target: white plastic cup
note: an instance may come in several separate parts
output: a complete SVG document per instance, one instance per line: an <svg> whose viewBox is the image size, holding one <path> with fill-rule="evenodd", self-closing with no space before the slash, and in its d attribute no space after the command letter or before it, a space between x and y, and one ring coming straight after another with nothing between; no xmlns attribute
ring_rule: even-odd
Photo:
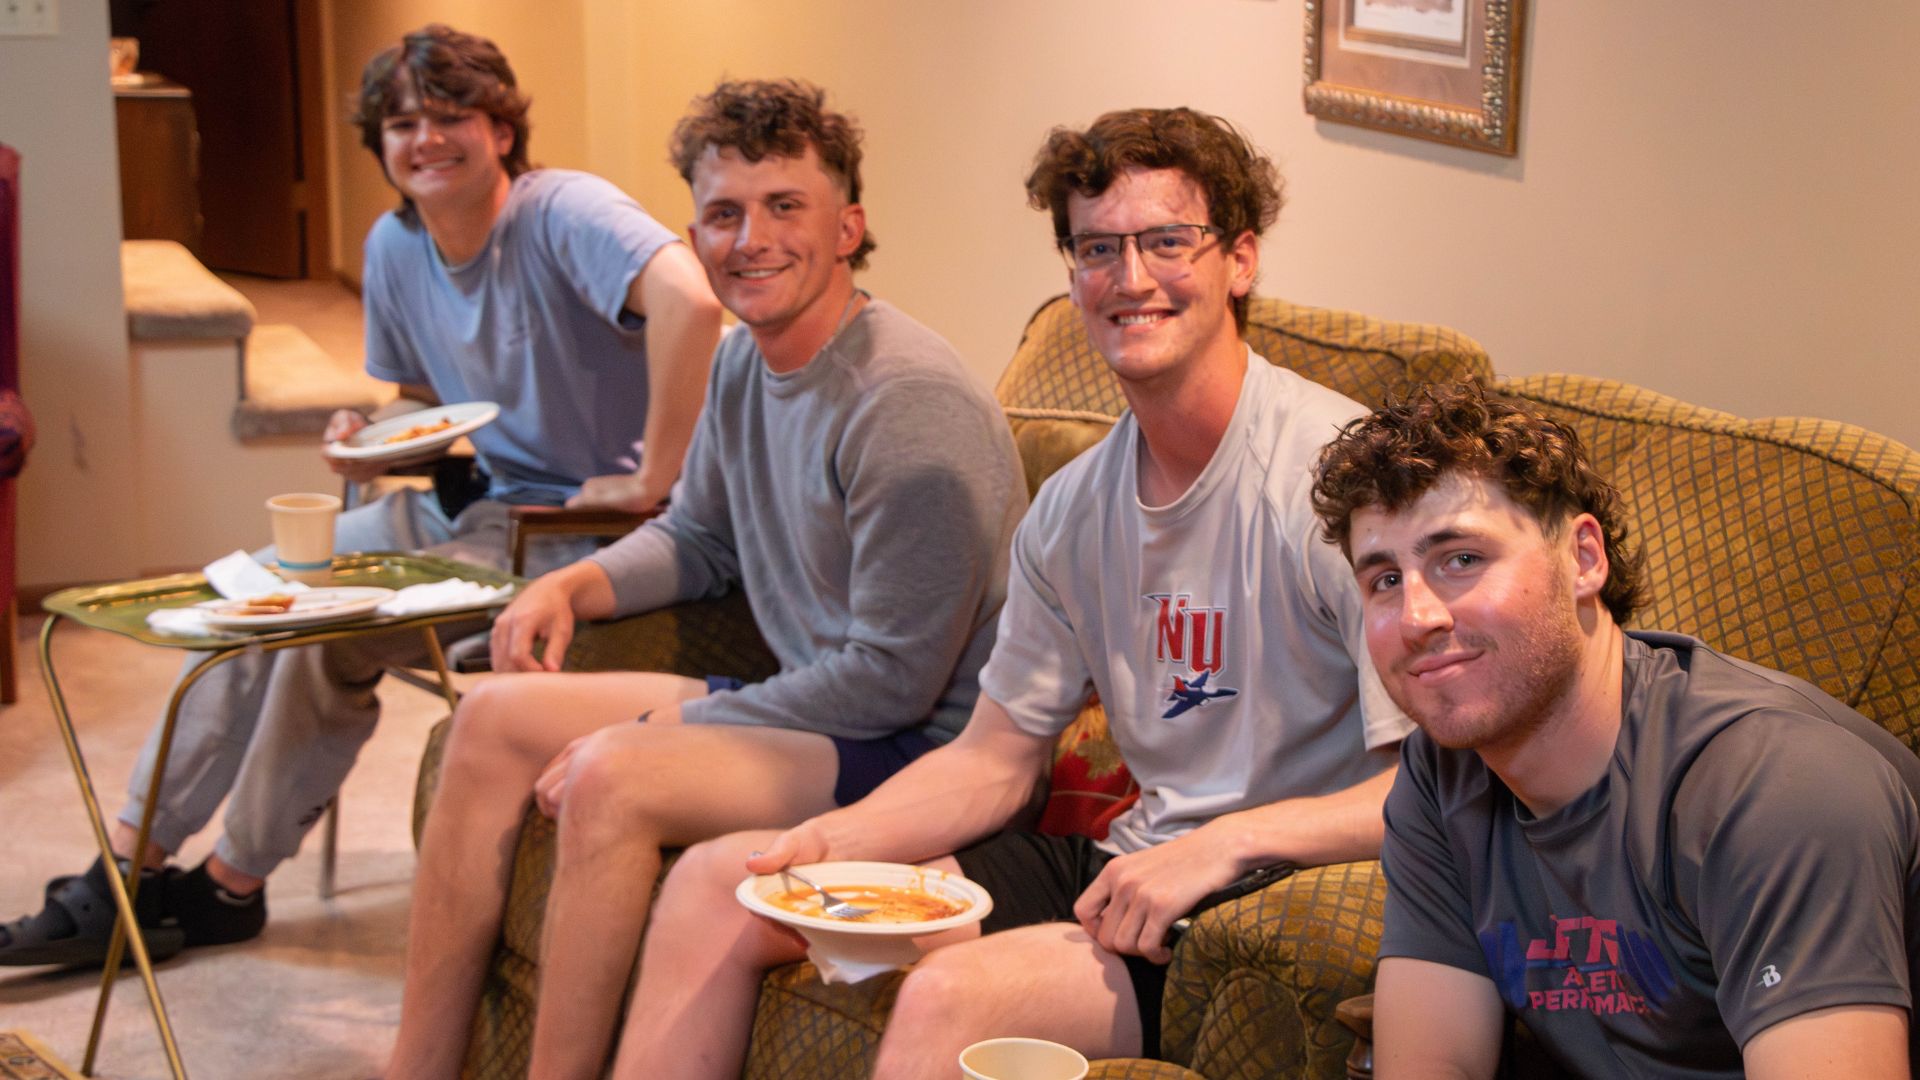
<svg viewBox="0 0 1920 1080"><path fill-rule="evenodd" d="M319 493L295 493L274 496L267 500L279 569L283 577L311 585L324 585L330 580L334 544L335 522L343 504L338 496Z"/></svg>
<svg viewBox="0 0 1920 1080"><path fill-rule="evenodd" d="M1089 1061L1078 1052L1062 1044L1035 1038L1007 1037L987 1040L970 1045L958 1055L962 1074L969 1080L1083 1080L1089 1072Z"/></svg>

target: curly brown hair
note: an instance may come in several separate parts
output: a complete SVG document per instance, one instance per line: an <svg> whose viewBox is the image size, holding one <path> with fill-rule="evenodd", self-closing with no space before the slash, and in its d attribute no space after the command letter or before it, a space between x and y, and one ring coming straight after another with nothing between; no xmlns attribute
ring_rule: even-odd
<svg viewBox="0 0 1920 1080"><path fill-rule="evenodd" d="M1594 469L1576 431L1526 405L1472 382L1426 388L1352 421L1320 452L1311 499L1329 540L1350 555L1352 513L1367 506L1394 513L1413 504L1450 473L1462 472L1496 482L1550 533L1578 514L1591 513L1601 526L1610 571L1600 597L1617 623L1623 624L1645 603L1644 556L1627 543L1628 532L1619 491Z"/></svg>
<svg viewBox="0 0 1920 1080"><path fill-rule="evenodd" d="M348 122L360 128L362 143L385 168L382 146L382 121L399 112L410 89L418 102L443 101L484 112L493 122L508 124L514 141L500 162L511 178L531 170L528 153L530 99L518 90L516 77L500 49L487 38L461 32L442 24L431 24L404 35L400 44L379 52L364 68L356 107ZM412 201L403 195L402 214L412 215Z"/></svg>
<svg viewBox="0 0 1920 1080"><path fill-rule="evenodd" d="M1204 190L1210 222L1230 244L1249 231L1257 238L1276 221L1284 202L1284 184L1275 166L1226 119L1183 108L1118 110L1101 115L1084 133L1063 127L1051 131L1026 182L1030 206L1051 211L1057 244L1065 245L1072 231L1067 210L1070 195L1098 198L1122 173L1132 169L1179 169ZM1237 325L1244 330L1250 298L1242 296L1232 301Z"/></svg>
<svg viewBox="0 0 1920 1080"><path fill-rule="evenodd" d="M695 99L687 115L680 120L671 136L669 159L682 178L691 185L695 165L708 147L729 148L751 163L769 156L799 157L810 143L828 174L839 183L849 204L860 203L862 186L860 175L862 131L853 117L825 108L825 90L797 79L722 81L711 93ZM848 261L852 270L863 270L877 243L869 229Z"/></svg>

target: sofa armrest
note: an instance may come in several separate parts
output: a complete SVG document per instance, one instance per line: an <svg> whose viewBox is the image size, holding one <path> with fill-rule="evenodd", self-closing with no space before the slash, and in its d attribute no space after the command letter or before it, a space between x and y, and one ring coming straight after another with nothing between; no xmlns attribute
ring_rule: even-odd
<svg viewBox="0 0 1920 1080"><path fill-rule="evenodd" d="M509 509L509 542L510 566L515 574L525 575L526 546L532 539L543 536L621 537L662 512L659 508L642 513L597 508L583 509L517 504Z"/></svg>
<svg viewBox="0 0 1920 1080"><path fill-rule="evenodd" d="M1097 1060L1090 1063L1087 1080L1207 1080L1199 1074L1173 1063L1142 1059L1130 1058Z"/></svg>
<svg viewBox="0 0 1920 1080"><path fill-rule="evenodd" d="M1334 1019L1336 1004L1370 990L1381 930L1386 886L1377 861L1310 868L1260 891L1203 912L1176 948L1162 1013L1162 1042L1165 1055L1214 1080L1283 1076L1343 1078L1351 1034Z"/></svg>
<svg viewBox="0 0 1920 1080"><path fill-rule="evenodd" d="M15 390L0 388L0 481L18 476L35 441L35 428L33 417Z"/></svg>

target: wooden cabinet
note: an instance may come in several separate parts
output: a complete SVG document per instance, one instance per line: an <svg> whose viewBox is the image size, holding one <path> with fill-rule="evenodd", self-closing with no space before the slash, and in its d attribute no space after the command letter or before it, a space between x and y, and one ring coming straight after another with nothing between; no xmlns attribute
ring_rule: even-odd
<svg viewBox="0 0 1920 1080"><path fill-rule="evenodd" d="M115 86L116 115L124 238L131 239L162 239L178 241L199 257L202 226L198 185L199 142L191 92L183 85L145 73L137 84Z"/></svg>

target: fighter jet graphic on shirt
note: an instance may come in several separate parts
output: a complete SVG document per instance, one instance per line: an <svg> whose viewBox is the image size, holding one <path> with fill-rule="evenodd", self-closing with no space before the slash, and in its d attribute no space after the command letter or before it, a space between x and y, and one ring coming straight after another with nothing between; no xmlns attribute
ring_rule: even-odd
<svg viewBox="0 0 1920 1080"><path fill-rule="evenodd" d="M1196 707L1205 705L1213 699L1235 696L1239 691L1231 688L1222 688L1211 691L1204 689L1211 671L1204 671L1190 684L1175 675L1173 688L1168 699L1171 707L1163 714L1162 719L1172 719Z"/></svg>

